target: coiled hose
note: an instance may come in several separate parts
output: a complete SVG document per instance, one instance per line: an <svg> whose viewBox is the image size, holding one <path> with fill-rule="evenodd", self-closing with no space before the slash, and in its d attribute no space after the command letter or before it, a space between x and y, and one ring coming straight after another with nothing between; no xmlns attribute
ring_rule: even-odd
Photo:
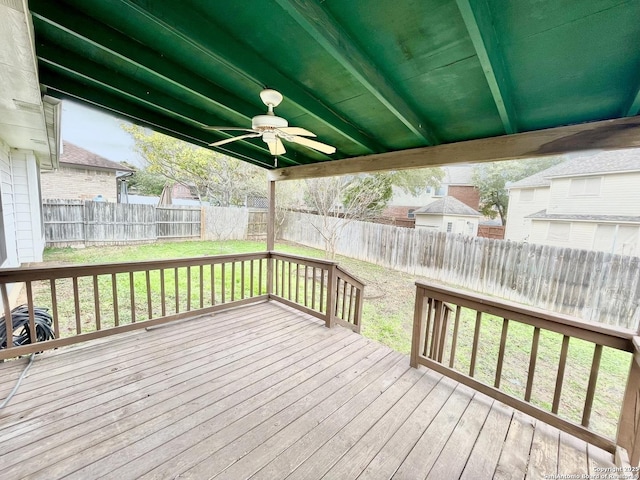
<svg viewBox="0 0 640 480"><path fill-rule="evenodd" d="M12 334L13 346L19 346L26 345L31 343L30 336L28 305L21 305L11 310L11 315L13 323L13 330ZM38 342L56 338L52 325L52 318L47 308L38 307L34 307L35 335ZM3 315L0 319L0 349L7 348L7 338L6 323Z"/></svg>

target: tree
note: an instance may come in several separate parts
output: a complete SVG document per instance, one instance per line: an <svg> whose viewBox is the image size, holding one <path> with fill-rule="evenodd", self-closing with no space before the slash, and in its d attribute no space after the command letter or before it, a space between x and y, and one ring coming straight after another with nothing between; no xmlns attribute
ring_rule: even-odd
<svg viewBox="0 0 640 480"><path fill-rule="evenodd" d="M325 242L325 253L330 259L335 257L337 241L343 229L354 220L364 220L377 216L386 205L392 193L390 176L385 174L333 177L305 180L305 199L307 206L319 214L321 226L311 225L318 230Z"/></svg>
<svg viewBox="0 0 640 480"><path fill-rule="evenodd" d="M474 186L478 189L480 197L480 210L482 214L490 218L500 217L502 225L506 225L506 220L508 205L508 184L525 178L548 168L561 162L563 158L555 157L507 161L479 164L474 169L472 179Z"/></svg>
<svg viewBox="0 0 640 480"><path fill-rule="evenodd" d="M135 125L121 125L134 138L135 149L147 163L146 169L149 173L162 175L171 181L193 188L200 200L208 200L224 206L235 205L242 205L247 195L266 195L266 183L264 171L260 168L241 161L206 149L200 148L157 132L152 132Z"/></svg>
<svg viewBox="0 0 640 480"><path fill-rule="evenodd" d="M146 168L142 169L138 169L134 167L129 167L135 170L135 174L127 179L129 185L129 191L132 193L136 193L141 195L160 196L168 180L165 176L149 172Z"/></svg>

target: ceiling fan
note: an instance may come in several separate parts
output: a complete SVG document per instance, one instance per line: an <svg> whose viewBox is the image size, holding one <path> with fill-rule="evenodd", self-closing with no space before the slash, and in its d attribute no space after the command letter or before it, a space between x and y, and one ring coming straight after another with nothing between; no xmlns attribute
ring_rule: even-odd
<svg viewBox="0 0 640 480"><path fill-rule="evenodd" d="M260 92L261 99L268 108L267 114L253 116L251 128L207 126L208 130L227 131L243 131L247 133L215 142L209 146L220 146L231 142L249 138L261 137L264 142L268 145L270 153L275 156L284 154L286 151L281 139L308 147L327 154L332 154L336 151L335 147L304 137L317 137L314 133L299 127L289 127L286 119L275 115L274 110L282 101L283 97L278 91L271 89L265 89Z"/></svg>

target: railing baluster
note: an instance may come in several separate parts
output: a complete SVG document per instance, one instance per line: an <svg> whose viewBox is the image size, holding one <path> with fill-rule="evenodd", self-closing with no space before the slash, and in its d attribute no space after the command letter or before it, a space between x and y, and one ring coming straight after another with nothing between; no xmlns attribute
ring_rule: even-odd
<svg viewBox="0 0 640 480"><path fill-rule="evenodd" d="M592 365L585 401L582 420L581 424L586 427L589 427L593 403L600 365L603 347L601 344L596 344L594 350Z"/></svg>
<svg viewBox="0 0 640 480"><path fill-rule="evenodd" d="M480 333L482 318L482 312L478 311L476 315L476 319L474 335L472 351L471 363L470 365L469 376L473 377L475 372L475 368L478 349Z"/></svg>
<svg viewBox="0 0 640 480"><path fill-rule="evenodd" d="M313 274L312 282L311 303L311 308L314 309L316 308L316 286L317 288L316 281L316 268L315 265L312 269L312 276Z"/></svg>
<svg viewBox="0 0 640 480"><path fill-rule="evenodd" d="M166 302L165 279L165 271L164 269L160 269L160 284L161 306L161 313L163 317L166 316Z"/></svg>
<svg viewBox="0 0 640 480"><path fill-rule="evenodd" d="M134 276L133 272L129 272L130 295L131 311L131 323L135 323L136 321L136 312L135 293L135 289Z"/></svg>
<svg viewBox="0 0 640 480"><path fill-rule="evenodd" d="M430 337L431 320L433 308L433 299L427 297L426 302L426 314L424 324L424 338L422 355L426 357L428 356L428 349Z"/></svg>
<svg viewBox="0 0 640 480"><path fill-rule="evenodd" d="M200 265L199 268L199 278L200 282L199 289L199 297L200 301L199 304L201 309L204 308L204 265Z"/></svg>
<svg viewBox="0 0 640 480"><path fill-rule="evenodd" d="M535 367L537 359L538 343L539 345L540 327L534 327L531 353L525 395L524 399L528 402L530 401L535 371Z"/></svg>
<svg viewBox="0 0 640 480"><path fill-rule="evenodd" d="M454 323L454 327L452 335L452 341L450 357L449 362L449 367L452 368L454 367L456 350L457 346L457 342L459 326L461 311L461 307L456 305L456 313Z"/></svg>
<svg viewBox="0 0 640 480"><path fill-rule="evenodd" d="M290 266L290 262L281 261L280 264L280 294L284 299L285 297L285 277L286 265L288 262Z"/></svg>
<svg viewBox="0 0 640 480"><path fill-rule="evenodd" d="M262 281L263 275L263 260L262 257L259 261L258 270L258 294L260 295L262 294L262 290L263 280Z"/></svg>
<svg viewBox="0 0 640 480"><path fill-rule="evenodd" d="M296 269L295 267L296 274L295 289L296 287L295 296L295 302L298 303L299 301L299 291L300 285L299 287L300 269L300 264L296 262Z"/></svg>
<svg viewBox="0 0 640 480"><path fill-rule="evenodd" d="M221 290L221 296L222 304L226 303L226 263L222 263L221 266L221 281L222 285Z"/></svg>
<svg viewBox="0 0 640 480"><path fill-rule="evenodd" d="M215 264L211 263L213 264L210 264L210 271L211 291L211 305L216 305L215 284Z"/></svg>
<svg viewBox="0 0 640 480"><path fill-rule="evenodd" d="M432 359L437 361L439 354L439 350L442 327L443 315L443 302L439 300L433 300L433 326L430 353L429 357Z"/></svg>
<svg viewBox="0 0 640 480"><path fill-rule="evenodd" d="M564 334L563 338L560 357L559 362L553 401L552 406L552 413L558 414L559 405L562 391L567 357L570 337Z"/></svg>
<svg viewBox="0 0 640 480"><path fill-rule="evenodd" d="M443 301L442 316L442 322L440 336L438 355L437 362L442 362L443 361L446 339L450 312L450 308Z"/></svg>
<svg viewBox="0 0 640 480"><path fill-rule="evenodd" d="M147 301L148 319L154 318L153 317L152 299L151 290L151 285L150 272L149 270L145 270L146 289L147 295Z"/></svg>
<svg viewBox="0 0 640 480"><path fill-rule="evenodd" d="M292 289L292 262L288 262L288 272L287 281L288 289L286 298L290 300L294 299L293 298ZM297 270L296 268L296 272L297 274Z"/></svg>
<svg viewBox="0 0 640 480"><path fill-rule="evenodd" d="M241 299L245 299L245 261L240 262L241 272Z"/></svg>
<svg viewBox="0 0 640 480"><path fill-rule="evenodd" d="M94 300L95 322L96 330L101 330L100 302L98 280L97 275L93 275L93 288Z"/></svg>
<svg viewBox="0 0 640 480"><path fill-rule="evenodd" d="M27 280L26 285L27 304L28 310L29 330L30 342L34 345L37 341L35 322L35 315L33 297L32 282ZM9 337L9 335L6 336Z"/></svg>
<svg viewBox="0 0 640 480"><path fill-rule="evenodd" d="M191 271L191 267L187 265L186 271L187 289L187 293L186 310L189 311L191 310L191 296L192 286Z"/></svg>
<svg viewBox="0 0 640 480"><path fill-rule="evenodd" d="M308 267L306 264L304 267L304 305L308 307Z"/></svg>
<svg viewBox="0 0 640 480"><path fill-rule="evenodd" d="M424 290L420 287L416 285L416 294L414 310L414 314L412 334L411 352L410 359L410 366L414 368L418 368L419 362L419 358L421 351L424 356L425 354L427 341L426 336L427 329L424 328L424 324L427 316L427 305L430 300L426 298ZM424 347L421 346L422 342L424 342Z"/></svg>
<svg viewBox="0 0 640 480"><path fill-rule="evenodd" d="M255 262L253 258L250 262L250 297L253 298L254 296L254 284L255 280L254 273L254 264Z"/></svg>
<svg viewBox="0 0 640 480"><path fill-rule="evenodd" d="M76 323L76 334L80 334L82 329L81 325L80 310L79 294L78 283L78 277L73 277L72 280L74 300L75 321Z"/></svg>
<svg viewBox="0 0 640 480"><path fill-rule="evenodd" d="M115 273L111 273L112 293L113 300L114 318L114 326L119 326L119 313L118 298L117 277Z"/></svg>
<svg viewBox="0 0 640 480"><path fill-rule="evenodd" d="M174 284L175 306L175 313L179 313L180 309L179 290L179 268L175 266L174 271Z"/></svg>
<svg viewBox="0 0 640 480"><path fill-rule="evenodd" d="M327 271L323 269L321 272L321 276L319 306L319 311L323 313L325 305L324 306L325 285L325 275L329 275Z"/></svg>
<svg viewBox="0 0 640 480"><path fill-rule="evenodd" d="M236 268L236 262L231 262L231 300L232 302L235 300L235 296Z"/></svg>
<svg viewBox="0 0 640 480"><path fill-rule="evenodd" d="M51 301L52 311L53 325L55 338L60 338L59 324L58 307L57 297L56 284L55 279L50 279L50 285Z"/></svg>
<svg viewBox="0 0 640 480"><path fill-rule="evenodd" d="M507 338L509 321L507 318L503 318L503 321L501 337L499 350L497 364L495 379L494 384L495 388L499 388L501 381L505 350L506 350L506 342Z"/></svg>
<svg viewBox="0 0 640 480"><path fill-rule="evenodd" d="M11 315L11 311L8 293L6 284L2 283L0 286L0 292L2 297L4 313L5 324L5 328L7 333L7 337L6 348L8 349L13 347L13 320Z"/></svg>
<svg viewBox="0 0 640 480"><path fill-rule="evenodd" d="M354 295L355 287L352 285L350 285L349 294L349 304L347 316L347 320L351 323L353 323L352 314L353 309Z"/></svg>

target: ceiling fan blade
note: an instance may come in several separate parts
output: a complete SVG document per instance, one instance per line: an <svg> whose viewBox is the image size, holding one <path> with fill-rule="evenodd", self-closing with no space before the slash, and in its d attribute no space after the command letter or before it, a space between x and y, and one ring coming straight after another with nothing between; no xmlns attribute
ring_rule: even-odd
<svg viewBox="0 0 640 480"><path fill-rule="evenodd" d="M288 138L288 140L319 151L328 154L332 154L336 151L335 147L319 142L302 137L293 135Z"/></svg>
<svg viewBox="0 0 640 480"><path fill-rule="evenodd" d="M276 137L276 138L275 142L270 142L268 143L269 149L271 154L275 156L279 155L283 155L286 151L285 147L280 139Z"/></svg>
<svg viewBox="0 0 640 480"><path fill-rule="evenodd" d="M302 136L315 137L317 136L313 133L303 128L299 127L285 127L277 129L279 130L279 131L289 135L295 135Z"/></svg>
<svg viewBox="0 0 640 480"><path fill-rule="evenodd" d="M257 131L252 129L247 128L235 127L213 126L204 126L203 128L207 130L226 131L241 131L252 132L257 133Z"/></svg>
<svg viewBox="0 0 640 480"><path fill-rule="evenodd" d="M222 140L209 144L209 146L220 146L234 141L241 140L247 138L252 138L261 136L261 134L257 133L249 133L251 134L247 134L229 138Z"/></svg>

